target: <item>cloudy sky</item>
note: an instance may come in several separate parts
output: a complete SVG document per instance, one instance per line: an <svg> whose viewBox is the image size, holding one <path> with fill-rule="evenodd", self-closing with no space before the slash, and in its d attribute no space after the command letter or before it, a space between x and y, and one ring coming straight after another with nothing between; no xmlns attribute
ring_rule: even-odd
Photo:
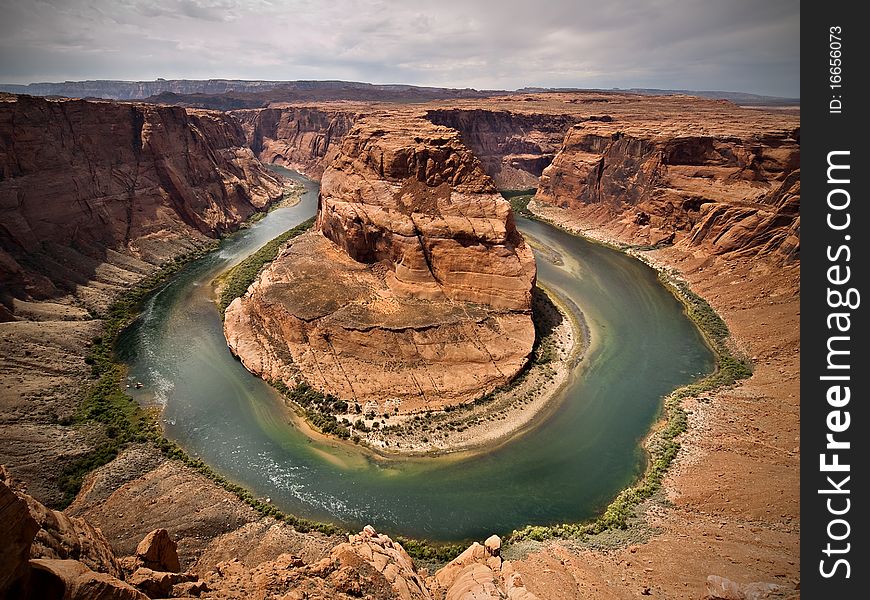
<svg viewBox="0 0 870 600"><path fill-rule="evenodd" d="M330 79L459 87L513 89L525 86L570 87L638 87L739 91L791 97L799 96L799 0L275 0L0 0L0 83L97 79L148 80L158 78Z"/></svg>

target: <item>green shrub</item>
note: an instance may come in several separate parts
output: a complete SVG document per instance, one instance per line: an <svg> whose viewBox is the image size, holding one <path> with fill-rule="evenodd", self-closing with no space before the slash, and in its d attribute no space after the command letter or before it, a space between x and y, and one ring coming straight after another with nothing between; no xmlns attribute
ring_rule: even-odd
<svg viewBox="0 0 870 600"><path fill-rule="evenodd" d="M455 544L434 544L425 540L419 540L401 536L397 536L396 541L401 544L407 553L413 558L430 562L449 562L458 556L464 549L463 545Z"/></svg>
<svg viewBox="0 0 870 600"><path fill-rule="evenodd" d="M222 285L218 303L219 311L223 317L225 310L234 299L243 295L254 281L264 266L275 259L282 245L289 240L307 231L315 223L315 216L280 235L268 242L260 249L234 267L222 277Z"/></svg>

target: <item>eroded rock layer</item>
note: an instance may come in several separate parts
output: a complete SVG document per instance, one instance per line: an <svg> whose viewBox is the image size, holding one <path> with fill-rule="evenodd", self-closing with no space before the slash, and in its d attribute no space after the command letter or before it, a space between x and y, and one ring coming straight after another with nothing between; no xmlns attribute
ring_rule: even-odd
<svg viewBox="0 0 870 600"><path fill-rule="evenodd" d="M525 364L535 338L530 309L536 269L531 251L516 230L508 203L501 198L473 155L462 145L456 132L413 117L360 120L332 155L322 180L317 230L295 240L226 311L225 330L230 348L250 370L266 378L295 384L300 376L319 389L356 402L377 402L380 408L405 412L469 401L509 381Z"/></svg>
<svg viewBox="0 0 870 600"><path fill-rule="evenodd" d="M593 223L611 221L622 222L624 233L640 244L675 243L696 247L703 246L712 254L734 253L750 256L769 256L779 261L797 260L799 253L800 212L799 129L787 125L766 129L732 126L733 132L721 127L719 131L705 131L701 123L683 123L683 129L675 130L679 123L656 123L656 119L638 120L616 118L609 121L577 123L566 135L562 148L542 175L536 201L566 208ZM743 111L749 120L753 112Z"/></svg>
<svg viewBox="0 0 870 600"><path fill-rule="evenodd" d="M531 114L505 110L479 109L441 109L428 111L427 116L432 122L453 128L460 132L463 141L481 161L484 169L500 189L523 189L536 188L542 171L551 163L563 140L567 130L582 117L569 114Z"/></svg>
<svg viewBox="0 0 870 600"><path fill-rule="evenodd" d="M107 250L117 250L148 262L159 262L212 236L235 229L248 216L282 194L282 185L261 167L246 144L243 129L225 114L179 108L76 100L55 101L23 96L0 102L0 283L7 294L24 299L53 297L99 276L94 273L100 263L106 262Z"/></svg>
<svg viewBox="0 0 870 600"><path fill-rule="evenodd" d="M320 178L325 168L325 158L330 149L345 136L359 116L356 112L333 108L301 107L273 107L261 109L233 111L232 115L240 122L245 132L248 144L259 159L270 164L279 164L306 174L311 177Z"/></svg>

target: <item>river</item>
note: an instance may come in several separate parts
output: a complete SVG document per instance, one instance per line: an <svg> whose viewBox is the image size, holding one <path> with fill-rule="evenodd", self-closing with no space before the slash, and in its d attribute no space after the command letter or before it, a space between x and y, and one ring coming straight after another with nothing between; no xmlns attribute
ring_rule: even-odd
<svg viewBox="0 0 870 600"><path fill-rule="evenodd" d="M211 280L277 235L315 214L319 184L293 174L307 189L298 205L274 210L257 223L223 240L219 249L187 266L150 297L137 321L118 339L119 356L129 365L129 379L145 384L131 392L142 404L162 404L165 434L229 479L270 500L285 512L357 528L368 523L385 532L438 540L464 540L505 533L525 525L581 521L595 516L618 492L642 474L646 461L640 444L658 414L664 395L714 369L714 356L676 298L660 284L654 270L625 254L574 236L543 223L517 217L519 230L548 248L547 256L536 253L539 281L570 303L581 306L594 343L563 392L557 408L537 427L496 449L473 457L379 461L352 447L313 440L290 424L272 387L246 371L227 349L219 315L212 300Z"/></svg>

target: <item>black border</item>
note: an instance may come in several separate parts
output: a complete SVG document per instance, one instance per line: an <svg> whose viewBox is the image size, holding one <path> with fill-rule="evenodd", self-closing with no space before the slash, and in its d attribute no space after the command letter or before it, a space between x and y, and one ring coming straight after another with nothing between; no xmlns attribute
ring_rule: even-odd
<svg viewBox="0 0 870 600"><path fill-rule="evenodd" d="M862 583L868 563L866 516L868 509L867 496L857 490L868 487L866 463L867 446L863 441L870 432L866 410L868 368L866 303L870 303L865 278L869 259L867 237L867 181L870 177L866 137L869 133L864 80L870 60L868 24L859 17L858 2L805 2L801 16L801 184L802 190L801 319L801 596L805 598L863 598L867 592ZM851 329L849 347L851 401L841 409L850 411L850 427L836 438L851 442L851 449L840 452L840 462L850 464L849 483L851 506L843 518L850 522L849 538L831 545L851 543L849 553L838 555L850 562L850 578L846 578L843 564L830 579L820 574L820 560L825 559L826 569L830 569L836 557L827 558L822 551L828 542L827 526L832 518L825 504L830 496L818 492L828 487L827 474L841 481L840 474L820 472L820 454L826 452L827 414L832 408L825 397L830 383L818 378L831 372L827 371L828 337L837 333L828 331L827 315L842 310L851 312ZM827 193L832 189L845 186L827 183L828 152L848 149L850 212L851 224L848 231L834 231L827 226ZM842 243L851 246L851 261L840 260L838 264L851 266L851 280L839 288L855 287L862 294L861 303L855 310L829 308L827 300L827 270L832 264L827 255L829 245L834 253ZM830 88L830 27L842 27L842 89ZM833 114L829 105L834 96L842 96L842 113ZM838 524L834 534L846 529ZM844 502L841 494L834 502Z"/></svg>

